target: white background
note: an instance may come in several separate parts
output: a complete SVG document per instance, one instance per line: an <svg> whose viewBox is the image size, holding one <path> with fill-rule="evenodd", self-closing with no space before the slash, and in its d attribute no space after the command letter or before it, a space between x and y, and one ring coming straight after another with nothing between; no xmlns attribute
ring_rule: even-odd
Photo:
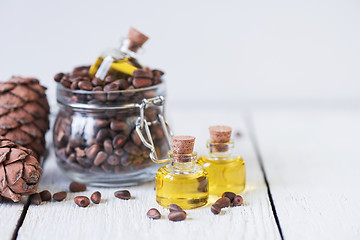
<svg viewBox="0 0 360 240"><path fill-rule="evenodd" d="M0 0L0 80L6 80L12 75L34 76L40 78L43 84L49 87L50 103L55 103L53 75L60 71L70 71L74 66L92 63L104 48L118 45L119 38L126 34L130 26L136 27L150 37L139 60L151 67L163 69L166 73L168 93L171 102L179 103L185 100L184 104L191 102L216 104L233 103L244 107L256 103L278 103L337 104L356 104L360 102L360 2L339 0L275 1L158 1L133 0L129 1L50 1Z"/></svg>

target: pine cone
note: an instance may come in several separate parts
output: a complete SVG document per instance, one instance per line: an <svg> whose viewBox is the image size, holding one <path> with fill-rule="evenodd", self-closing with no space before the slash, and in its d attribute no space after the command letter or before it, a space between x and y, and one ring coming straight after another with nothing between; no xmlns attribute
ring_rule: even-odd
<svg viewBox="0 0 360 240"><path fill-rule="evenodd" d="M37 185L40 180L42 169L38 161L32 151L13 142L12 141L2 137L0 137L0 196L11 199L12 201L16 202L20 201L22 195L28 195L36 192L37 188Z"/></svg>
<svg viewBox="0 0 360 240"><path fill-rule="evenodd" d="M38 158L42 154L45 148L45 134L49 127L49 119L48 121L49 107L45 92L46 88L40 85L38 80L34 78L13 77L6 82L0 83L0 135L5 137L24 147L32 149Z"/></svg>

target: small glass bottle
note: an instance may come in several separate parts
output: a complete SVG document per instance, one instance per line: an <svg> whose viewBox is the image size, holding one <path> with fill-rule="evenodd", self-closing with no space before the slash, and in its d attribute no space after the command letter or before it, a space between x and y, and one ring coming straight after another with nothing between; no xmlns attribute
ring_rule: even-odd
<svg viewBox="0 0 360 240"><path fill-rule="evenodd" d="M95 62L90 68L89 73L92 77L95 77L104 80L108 74L114 75L120 78L127 75L132 77L134 70L142 67L138 62L136 58L137 52L148 39L148 37L137 30L131 27L127 37L123 39L119 48L110 49L104 52Z"/></svg>
<svg viewBox="0 0 360 240"><path fill-rule="evenodd" d="M172 138L172 152L168 152L168 159L170 163L160 168L156 175L156 199L158 203L164 207L168 208L170 204L176 204L185 209L192 209L200 207L207 204L209 195L208 190L208 181L207 174L203 167L197 164L196 165L197 153L192 151L193 149L195 138L190 136L176 136Z"/></svg>
<svg viewBox="0 0 360 240"><path fill-rule="evenodd" d="M224 192L230 192L239 193L244 190L246 182L246 170L244 161L241 156L233 155L233 152L235 144L231 140L231 128L227 126L212 126L209 128L210 132L210 139L207 144L209 152L198 159L198 164L202 165L207 172L209 180L209 194L220 196Z"/></svg>

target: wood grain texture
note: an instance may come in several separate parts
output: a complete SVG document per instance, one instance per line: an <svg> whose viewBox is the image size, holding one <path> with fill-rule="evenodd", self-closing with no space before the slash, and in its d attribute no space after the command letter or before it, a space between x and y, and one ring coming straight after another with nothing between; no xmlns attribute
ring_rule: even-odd
<svg viewBox="0 0 360 240"><path fill-rule="evenodd" d="M257 111L253 115L255 130L273 198L285 239L360 239L360 188L358 184L360 180L360 163L359 159L360 153L359 141L360 131L360 111L332 111L290 111L272 110L270 111Z"/></svg>
<svg viewBox="0 0 360 240"><path fill-rule="evenodd" d="M127 201L116 199L112 194L119 189L111 188L97 188L89 187L87 192L75 194L70 193L64 202L55 202L43 203L39 206L30 206L23 224L19 232L18 239L69 239L182 239L280 239L279 234L273 217L261 171L241 115L234 113L220 114L221 110L217 111L220 115L215 115L211 112L190 112L186 110L179 110L171 113L172 121L177 127L173 130L178 134L189 134L197 136L196 147L198 151L204 149L205 142L208 137L207 127L211 124L227 124L242 131L243 136L238 143L238 147L246 162L247 168L247 189L243 194L245 201L245 206L231 208L224 210L222 214L216 216L211 213L209 204L202 208L188 211L188 218L182 222L172 222L167 219L168 211L157 204L155 200L154 182L128 188L135 198ZM53 193L57 191L68 190L70 180L65 177L55 165L54 153L52 151L46 164L43 178L39 190L48 189ZM85 195L89 197L94 190L98 190L102 193L103 199L99 205L92 204L87 209L80 208L74 204L73 197L77 195ZM158 208L163 216L161 220L151 220L146 217L146 212L153 207Z"/></svg>

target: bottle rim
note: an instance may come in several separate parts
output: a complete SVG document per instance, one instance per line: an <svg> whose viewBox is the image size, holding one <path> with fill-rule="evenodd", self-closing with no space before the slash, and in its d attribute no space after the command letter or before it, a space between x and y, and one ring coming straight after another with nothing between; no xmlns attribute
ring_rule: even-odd
<svg viewBox="0 0 360 240"><path fill-rule="evenodd" d="M197 152L195 152L195 151L189 154L177 154L171 151L169 151L168 154L168 160L169 158L170 162L183 163L193 162L196 161L197 157Z"/></svg>
<svg viewBox="0 0 360 240"><path fill-rule="evenodd" d="M213 142L210 140L207 141L207 145L209 146L212 145L214 146L219 145L217 146L224 145L234 145L235 143L231 138L229 142L221 143Z"/></svg>
<svg viewBox="0 0 360 240"><path fill-rule="evenodd" d="M221 143L213 142L210 140L208 140L206 146L208 150L209 148L210 154L224 155L231 154L235 146L235 143L231 138L229 142Z"/></svg>

